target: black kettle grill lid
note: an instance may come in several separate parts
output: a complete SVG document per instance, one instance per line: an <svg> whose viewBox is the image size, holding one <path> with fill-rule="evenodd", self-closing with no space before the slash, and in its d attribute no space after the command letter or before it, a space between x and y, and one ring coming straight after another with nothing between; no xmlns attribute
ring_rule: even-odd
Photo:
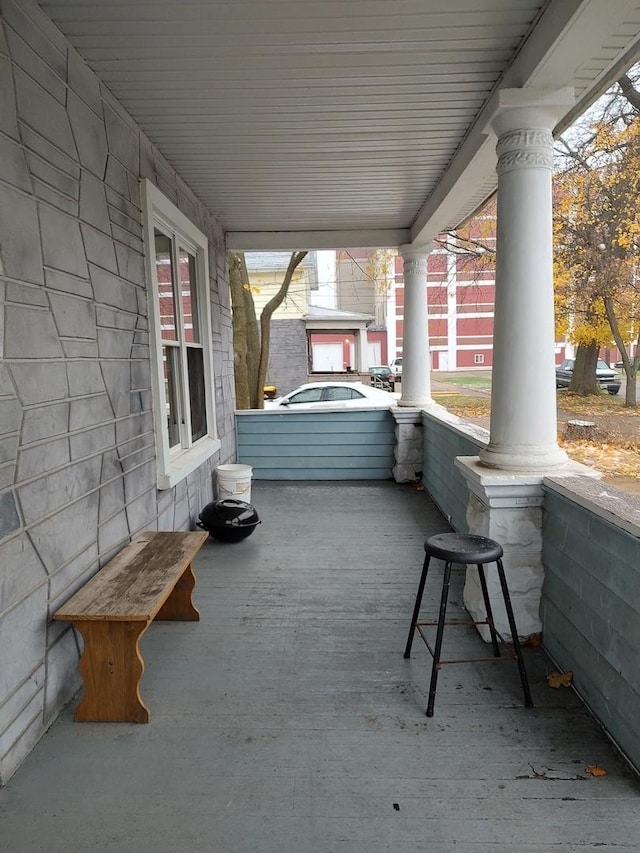
<svg viewBox="0 0 640 853"><path fill-rule="evenodd" d="M199 516L200 521L206 526L220 524L239 526L243 526L258 523L259 519L257 512L253 506L246 502L231 498L226 498L206 505L201 512Z"/></svg>

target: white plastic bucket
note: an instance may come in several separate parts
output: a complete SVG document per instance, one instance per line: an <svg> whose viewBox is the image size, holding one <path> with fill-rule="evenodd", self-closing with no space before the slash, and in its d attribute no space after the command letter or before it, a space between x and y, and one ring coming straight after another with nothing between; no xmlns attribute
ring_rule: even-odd
<svg viewBox="0 0 640 853"><path fill-rule="evenodd" d="M231 498L251 503L251 495L252 466L244 464L224 464L216 466L215 470L217 483L218 499Z"/></svg>

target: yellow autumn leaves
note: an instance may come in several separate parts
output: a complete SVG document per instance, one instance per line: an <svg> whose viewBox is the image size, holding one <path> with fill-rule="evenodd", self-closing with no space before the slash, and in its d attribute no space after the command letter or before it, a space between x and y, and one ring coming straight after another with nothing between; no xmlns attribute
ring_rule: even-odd
<svg viewBox="0 0 640 853"><path fill-rule="evenodd" d="M586 140L576 144L565 158L564 167L554 178L554 266L556 331L559 336L567 335L573 343L587 345L608 345L614 336L614 325L625 343L636 337L640 318L639 262L640 226L640 119L627 125L600 123L592 126Z"/></svg>

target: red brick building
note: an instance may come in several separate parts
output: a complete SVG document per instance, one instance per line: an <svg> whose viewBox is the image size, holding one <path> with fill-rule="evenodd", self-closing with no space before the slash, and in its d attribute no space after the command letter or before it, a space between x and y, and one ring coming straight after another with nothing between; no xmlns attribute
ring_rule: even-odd
<svg viewBox="0 0 640 853"><path fill-rule="evenodd" d="M485 257L465 252L447 251L444 244L429 255L427 269L427 288L429 335L432 370L450 370L492 366L493 318L495 279L494 267L490 253ZM395 342L390 342L390 356L401 355L404 329L404 285L402 260L399 256L396 261L395 304L391 311L395 311L395 317L390 317L389 329L395 328Z"/></svg>

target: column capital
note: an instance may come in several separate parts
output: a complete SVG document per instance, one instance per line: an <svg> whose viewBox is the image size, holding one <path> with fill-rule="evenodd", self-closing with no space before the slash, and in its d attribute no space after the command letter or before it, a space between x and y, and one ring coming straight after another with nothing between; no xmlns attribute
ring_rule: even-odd
<svg viewBox="0 0 640 853"><path fill-rule="evenodd" d="M571 86L558 89L522 89L512 88L500 90L497 94L496 108L489 122L489 127L499 137L506 133L518 130L533 129L552 131L561 116L568 112L575 103L574 91Z"/></svg>
<svg viewBox="0 0 640 853"><path fill-rule="evenodd" d="M551 172L554 164L553 151L553 136L550 130L541 128L521 128L504 133L499 138L496 147L496 153L498 158L496 170L499 176L511 170L524 167L545 168Z"/></svg>
<svg viewBox="0 0 640 853"><path fill-rule="evenodd" d="M405 287L411 286L410 278L416 277L426 283L427 265L427 260L431 250L431 246L426 246L415 247L408 245L399 246L399 251L403 260L403 270L405 282Z"/></svg>
<svg viewBox="0 0 640 853"><path fill-rule="evenodd" d="M429 244L416 245L406 244L399 246L398 252L404 260L414 260L427 259L433 248L433 244L429 243Z"/></svg>

